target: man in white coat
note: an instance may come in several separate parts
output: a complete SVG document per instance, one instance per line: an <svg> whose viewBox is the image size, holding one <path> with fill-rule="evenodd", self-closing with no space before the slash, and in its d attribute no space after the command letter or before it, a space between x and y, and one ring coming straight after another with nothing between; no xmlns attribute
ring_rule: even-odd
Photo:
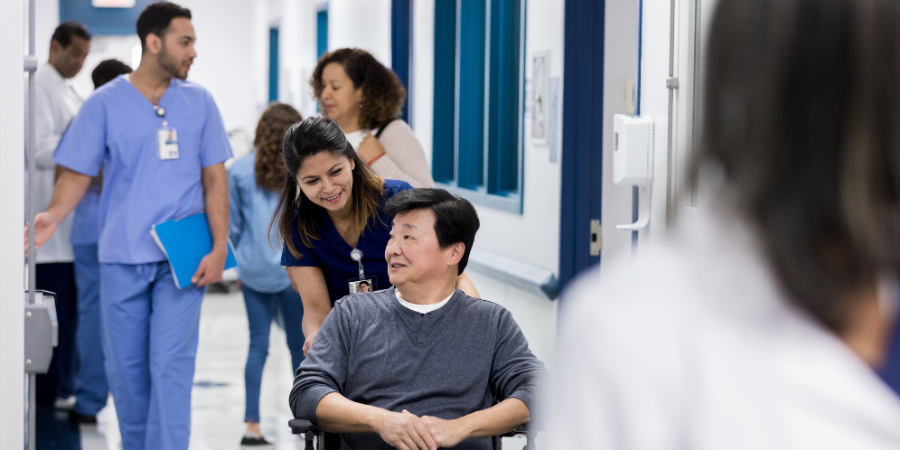
<svg viewBox="0 0 900 450"><path fill-rule="evenodd" d="M75 22L63 22L55 30L51 40L48 62L40 65L35 73L35 100L34 104L35 136L35 167L34 193L37 212L46 209L50 202L56 178L56 166L53 160L56 149L68 126L79 110L84 98L72 80L81 70L91 46L91 35L82 24ZM58 233L36 252L36 288L56 293L56 302L59 327L58 344L48 373L37 377L37 402L43 404L69 408L73 405L72 384L77 358L75 347L75 335L77 324L77 306L72 247L69 241L72 222L70 217L60 225Z"/></svg>

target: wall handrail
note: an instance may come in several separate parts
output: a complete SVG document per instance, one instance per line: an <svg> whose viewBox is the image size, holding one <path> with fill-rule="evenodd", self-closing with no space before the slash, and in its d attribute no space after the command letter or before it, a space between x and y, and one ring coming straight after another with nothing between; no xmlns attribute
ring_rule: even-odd
<svg viewBox="0 0 900 450"><path fill-rule="evenodd" d="M556 276L552 271L526 263L486 250L474 247L469 256L468 266L476 270L506 283L546 298L552 301L558 297L558 281Z"/></svg>

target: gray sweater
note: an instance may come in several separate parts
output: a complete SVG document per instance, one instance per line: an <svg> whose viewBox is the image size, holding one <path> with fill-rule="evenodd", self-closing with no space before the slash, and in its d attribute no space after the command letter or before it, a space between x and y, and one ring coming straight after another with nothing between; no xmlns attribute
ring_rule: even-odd
<svg viewBox="0 0 900 450"><path fill-rule="evenodd" d="M376 292L352 295L338 300L324 322L305 360L298 368L289 402L295 417L316 422L315 412L318 403L327 393L338 392L350 400L398 412L405 409L418 416L428 415L446 419L454 419L492 406L495 402L510 398L521 399L534 415L534 405L545 370L544 365L529 351L528 343L509 311L495 303L470 297L458 290L442 308L427 314L417 313L399 304L393 288ZM390 448L377 434L342 434L342 449L385 449ZM491 438L463 441L456 449L492 449Z"/></svg>

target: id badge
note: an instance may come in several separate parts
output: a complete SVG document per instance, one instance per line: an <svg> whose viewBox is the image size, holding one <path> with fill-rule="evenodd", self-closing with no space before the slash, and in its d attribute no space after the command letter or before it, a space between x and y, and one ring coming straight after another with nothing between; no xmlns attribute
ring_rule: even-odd
<svg viewBox="0 0 900 450"><path fill-rule="evenodd" d="M158 130L158 155L161 160L173 160L179 158L179 154L177 136L176 130L171 128L162 128Z"/></svg>
<svg viewBox="0 0 900 450"><path fill-rule="evenodd" d="M377 290L377 282L374 277L367 279L354 279L348 280L349 290L350 294L373 292Z"/></svg>

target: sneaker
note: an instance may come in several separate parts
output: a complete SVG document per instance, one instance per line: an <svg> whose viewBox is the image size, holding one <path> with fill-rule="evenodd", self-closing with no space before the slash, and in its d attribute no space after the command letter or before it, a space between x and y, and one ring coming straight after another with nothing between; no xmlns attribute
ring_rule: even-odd
<svg viewBox="0 0 900 450"><path fill-rule="evenodd" d="M242 439L241 444L243 446L268 446L273 445L267 441L261 436L256 434L249 431L246 431Z"/></svg>
<svg viewBox="0 0 900 450"><path fill-rule="evenodd" d="M79 424L96 424L97 420L96 416L92 415L84 415L80 414L73 410L69 411L68 420L74 423Z"/></svg>
<svg viewBox="0 0 900 450"><path fill-rule="evenodd" d="M54 409L61 410L73 410L76 400L75 396L71 396L66 398L57 397L54 403Z"/></svg>

